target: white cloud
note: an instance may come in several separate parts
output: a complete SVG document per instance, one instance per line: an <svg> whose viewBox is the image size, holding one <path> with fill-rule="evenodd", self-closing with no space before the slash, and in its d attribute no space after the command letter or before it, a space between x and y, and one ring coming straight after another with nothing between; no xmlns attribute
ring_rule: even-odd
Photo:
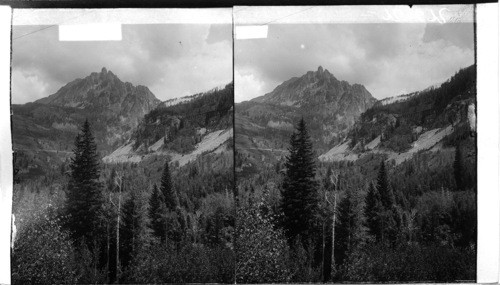
<svg viewBox="0 0 500 285"><path fill-rule="evenodd" d="M12 104L22 103L42 98L44 97L47 91L48 85L45 81L42 80L34 73L29 74L29 73L13 70L12 75L12 90L16 90L16 96L12 97Z"/></svg>
<svg viewBox="0 0 500 285"><path fill-rule="evenodd" d="M235 70L235 102L239 103L240 102L246 101L258 96L263 95L264 89L264 83L255 77L255 75L251 73L246 74L238 72L240 71Z"/></svg>
<svg viewBox="0 0 500 285"><path fill-rule="evenodd" d="M300 76L311 70L316 70L319 65L329 70L337 79L362 84L378 99L401 94L401 90L416 91L445 80L461 69L474 63L473 44L467 44L467 40L473 39L473 24L447 24L429 29L426 24L392 24L273 24L269 26L269 34L266 39L246 40L236 40L235 45L235 73L243 70L261 83L263 92L254 96L259 96L270 91L284 81L295 76ZM305 49L300 48L302 44L307 45Z"/></svg>
<svg viewBox="0 0 500 285"><path fill-rule="evenodd" d="M146 85L161 101L176 97L206 91L214 87L229 83L232 79L232 49L230 25L218 25L213 33L210 25L192 24L160 24L156 25L123 25L123 40L118 42L58 42L57 29L47 29L13 41L13 81L23 81L18 76L27 72L36 72L38 83L45 83L44 94L33 97L20 94L21 90L19 86L13 88L13 102L23 103L53 94L62 86L77 78L82 78L93 72L98 72L104 67L116 74L122 81L128 81L135 85ZM26 27L16 26L13 31L15 36L41 27ZM39 87L25 80L24 84L31 84L31 87L22 87L34 89Z"/></svg>

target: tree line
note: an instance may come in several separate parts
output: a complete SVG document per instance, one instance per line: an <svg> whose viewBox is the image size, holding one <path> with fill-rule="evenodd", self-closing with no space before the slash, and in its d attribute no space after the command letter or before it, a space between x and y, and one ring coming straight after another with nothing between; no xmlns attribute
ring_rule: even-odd
<svg viewBox="0 0 500 285"><path fill-rule="evenodd" d="M95 140L89 124L86 120L75 140L74 154L69 165L69 178L64 193L54 193L65 198L54 206L52 202L46 202L43 211L27 224L19 234L13 249L12 281L16 284L93 283L151 283L215 282L228 283L233 281L234 256L230 239L222 234L226 231L231 232L232 222L227 217L231 207L232 192L225 195L215 193L205 196L208 205L203 209L189 209L180 202L178 191L172 178L168 159L164 163L159 184L153 183L152 189L145 189L144 174L122 167L112 168L108 178L103 181ZM200 173L193 173L193 169L200 170L196 165L191 165L191 177L195 182ZM40 192L35 197L44 197ZM190 198L183 196L183 200Z"/></svg>
<svg viewBox="0 0 500 285"><path fill-rule="evenodd" d="M363 171L363 166L356 163L344 163L320 165L314 160L314 151L303 118L290 138L289 153L282 168L278 167L272 183L257 183L258 179L240 189L238 200L238 218L236 242L237 269L236 282L260 283L264 282L403 281L427 280L440 281L475 280L476 218L476 204L475 177L465 176L465 161L461 149L471 150L464 144L456 148L453 162L448 175L454 183L441 182L448 187L428 189L424 191L403 191L406 182L399 179L411 167L413 162L408 162L403 166L389 168L383 157L375 157L365 165L377 172L373 175ZM420 168L415 168L407 175L418 177ZM428 178L419 175L422 182ZM399 181L399 185L390 180Z"/></svg>

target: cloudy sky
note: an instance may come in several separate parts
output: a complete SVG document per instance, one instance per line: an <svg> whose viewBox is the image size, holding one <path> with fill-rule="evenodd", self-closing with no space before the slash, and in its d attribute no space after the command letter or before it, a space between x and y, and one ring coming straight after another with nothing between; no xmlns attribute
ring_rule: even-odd
<svg viewBox="0 0 500 285"><path fill-rule="evenodd" d="M320 65L331 72L337 79L362 84L378 99L420 90L444 81L461 68L474 64L474 37L472 23L423 24L407 23L386 23L382 24L270 24L267 39L257 39L235 40L235 102L242 102L271 91L278 85L289 78L302 75L311 70L316 70Z"/></svg>
<svg viewBox="0 0 500 285"><path fill-rule="evenodd" d="M16 104L30 102L54 93L65 84L77 78L82 78L93 72L99 72L103 66L115 74L123 81L128 81L135 85L146 85L161 100L194 94L227 84L232 81L232 29L230 24L218 24L214 25L198 24L147 24L142 25L122 25L122 41L80 42L59 42L58 37L58 28L45 26L14 26L13 31L12 62L12 102Z"/></svg>

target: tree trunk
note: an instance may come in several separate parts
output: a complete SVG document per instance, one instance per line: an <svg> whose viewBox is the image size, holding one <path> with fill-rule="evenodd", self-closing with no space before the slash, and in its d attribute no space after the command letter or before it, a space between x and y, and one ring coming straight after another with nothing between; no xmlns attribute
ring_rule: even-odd
<svg viewBox="0 0 500 285"><path fill-rule="evenodd" d="M108 284L110 281L110 271L109 267L110 249L110 234L109 219L106 224L107 228L106 227L107 245L106 251L107 250L106 265L106 269L107 275L106 273L107 279Z"/></svg>
<svg viewBox="0 0 500 285"><path fill-rule="evenodd" d="M121 207L121 186L120 184L119 191L119 196L118 207L117 220L116 239L116 282L119 283L120 272L119 253L119 235Z"/></svg>
<svg viewBox="0 0 500 285"><path fill-rule="evenodd" d="M321 276L321 280L323 280L323 282L326 282L325 277L325 223L323 220L322 227L322 249L321 270L322 268Z"/></svg>
<svg viewBox="0 0 500 285"><path fill-rule="evenodd" d="M337 195L336 191L335 189L334 196L333 210L332 227L332 243L331 262L331 267L332 271L331 276L333 278L335 271L335 255L334 251L335 247L335 231L336 217L336 213Z"/></svg>

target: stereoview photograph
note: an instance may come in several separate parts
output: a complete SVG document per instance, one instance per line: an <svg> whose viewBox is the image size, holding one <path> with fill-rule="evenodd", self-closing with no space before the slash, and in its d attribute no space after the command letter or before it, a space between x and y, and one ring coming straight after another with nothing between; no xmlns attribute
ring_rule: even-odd
<svg viewBox="0 0 500 285"><path fill-rule="evenodd" d="M236 260L236 283L333 282L474 282L476 278L477 219L476 144L476 73L472 7L462 7L460 12L469 11L468 21L455 21L465 14L453 14L458 8L429 7L419 10L426 20L418 22L399 13L364 7L349 10L350 14L334 13L330 18L334 22L318 23L317 17L324 17L326 12L319 7L302 8L280 13L275 17L271 8L256 10L252 7L235 8L234 17L236 24L268 25L263 37L235 38L235 165L237 189ZM442 21L439 16L446 14L455 22ZM404 7L409 16L415 8ZM335 22L339 16L343 21Z"/></svg>
<svg viewBox="0 0 500 285"><path fill-rule="evenodd" d="M168 24L125 24L121 26L122 39L117 41L59 41L57 25L27 25L13 26L12 45L12 126L14 162L12 265L12 284L179 283L234 283L234 256L233 236L235 221L234 205L233 144L232 24ZM31 11L30 17L35 17L39 12Z"/></svg>

